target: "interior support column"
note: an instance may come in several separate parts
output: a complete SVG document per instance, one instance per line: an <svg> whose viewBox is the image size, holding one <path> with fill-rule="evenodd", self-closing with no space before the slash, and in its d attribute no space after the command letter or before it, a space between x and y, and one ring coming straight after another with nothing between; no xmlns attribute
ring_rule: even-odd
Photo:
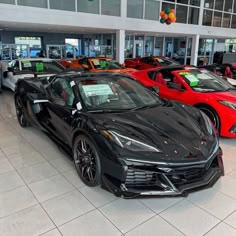
<svg viewBox="0 0 236 236"><path fill-rule="evenodd" d="M199 44L199 40L200 36L198 35L196 35L192 37L192 43L191 58L191 65L195 65L195 66L197 65L198 57Z"/></svg>
<svg viewBox="0 0 236 236"><path fill-rule="evenodd" d="M125 63L124 62L124 58L125 60L124 56L125 42L125 30L117 30L116 33L116 60L121 64Z"/></svg>

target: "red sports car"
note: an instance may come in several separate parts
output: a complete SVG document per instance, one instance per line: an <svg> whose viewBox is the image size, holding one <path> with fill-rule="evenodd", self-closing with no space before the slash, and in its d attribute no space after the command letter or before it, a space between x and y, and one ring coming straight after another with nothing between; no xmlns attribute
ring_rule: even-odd
<svg viewBox="0 0 236 236"><path fill-rule="evenodd" d="M196 69L197 70L187 70L180 66L181 67L168 67L139 71L132 73L132 76L145 85L151 86L151 81L155 85L159 87L159 91L160 97L180 101L195 106L207 114L214 124L221 136L236 138L236 89L226 81L209 71Z"/></svg>
<svg viewBox="0 0 236 236"><path fill-rule="evenodd" d="M161 56L149 56L147 57L131 59L126 59L125 62L126 67L133 68L140 70L155 68L164 66L179 65L179 63L167 57Z"/></svg>

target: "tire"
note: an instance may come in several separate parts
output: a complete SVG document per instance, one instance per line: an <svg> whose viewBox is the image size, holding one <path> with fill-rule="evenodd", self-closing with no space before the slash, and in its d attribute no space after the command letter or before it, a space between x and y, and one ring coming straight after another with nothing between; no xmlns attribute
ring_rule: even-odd
<svg viewBox="0 0 236 236"><path fill-rule="evenodd" d="M73 146L73 157L75 165L77 171L79 176L84 183L85 184L90 187L94 187L100 185L101 181L101 167L99 155L96 147L94 144L87 136L83 135L79 135L75 140Z"/></svg>
<svg viewBox="0 0 236 236"><path fill-rule="evenodd" d="M205 106L199 106L198 109L199 109L207 115L210 119L218 131L220 135L220 119L217 113L213 108Z"/></svg>
<svg viewBox="0 0 236 236"><path fill-rule="evenodd" d="M30 125L28 124L24 110L23 103L21 98L18 94L15 99L16 114L17 116L18 121L21 127L26 127Z"/></svg>

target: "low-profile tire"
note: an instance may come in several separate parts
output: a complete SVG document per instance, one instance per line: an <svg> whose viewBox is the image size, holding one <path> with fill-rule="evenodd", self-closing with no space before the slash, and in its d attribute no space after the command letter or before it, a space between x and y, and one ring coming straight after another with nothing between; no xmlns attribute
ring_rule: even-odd
<svg viewBox="0 0 236 236"><path fill-rule="evenodd" d="M17 116L18 121L21 127L25 127L29 126L28 122L27 121L23 106L23 103L21 98L18 94L15 99L16 114Z"/></svg>
<svg viewBox="0 0 236 236"><path fill-rule="evenodd" d="M100 185L101 181L101 165L99 156L98 151L95 144L86 136L84 135L81 135L77 136L74 142L73 149L73 157L76 169L80 178L86 185L90 187L94 187Z"/></svg>
<svg viewBox="0 0 236 236"><path fill-rule="evenodd" d="M218 131L220 135L220 119L216 111L212 108L205 106L199 106L198 108L208 116L214 125L217 130L218 130Z"/></svg>

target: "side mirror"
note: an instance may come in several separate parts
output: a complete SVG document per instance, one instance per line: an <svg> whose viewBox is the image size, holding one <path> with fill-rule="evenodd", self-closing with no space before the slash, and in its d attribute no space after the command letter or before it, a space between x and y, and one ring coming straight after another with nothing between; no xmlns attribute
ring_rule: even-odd
<svg viewBox="0 0 236 236"><path fill-rule="evenodd" d="M7 78L8 76L9 71L10 73L14 73L14 71L12 67L7 67L7 70L3 72L3 78Z"/></svg>
<svg viewBox="0 0 236 236"><path fill-rule="evenodd" d="M153 86L152 88L153 92L157 93L158 94L159 94L159 90L160 91L158 86Z"/></svg>
<svg viewBox="0 0 236 236"><path fill-rule="evenodd" d="M84 67L85 70L89 70L89 68L87 64L83 64L81 65L83 69Z"/></svg>
<svg viewBox="0 0 236 236"><path fill-rule="evenodd" d="M14 69L11 67L9 67L7 68L8 72L14 72Z"/></svg>

